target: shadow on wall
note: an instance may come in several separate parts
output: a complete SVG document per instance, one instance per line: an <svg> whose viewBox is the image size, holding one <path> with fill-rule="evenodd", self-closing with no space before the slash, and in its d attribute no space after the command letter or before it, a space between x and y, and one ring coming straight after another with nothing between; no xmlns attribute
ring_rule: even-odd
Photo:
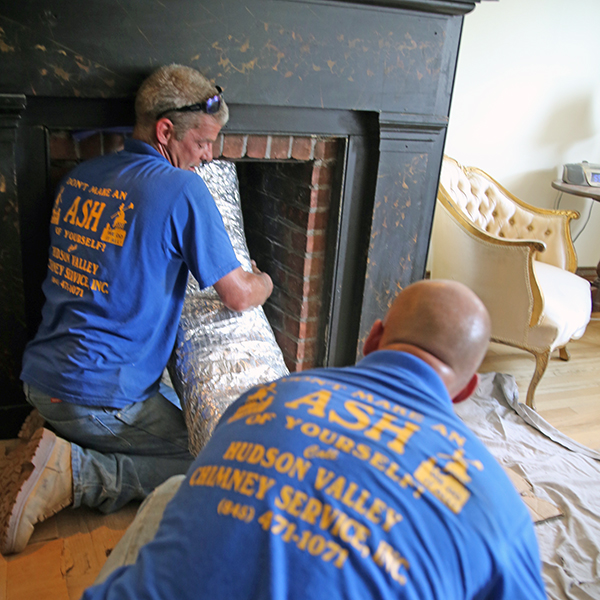
<svg viewBox="0 0 600 600"><path fill-rule="evenodd" d="M556 107L549 116L545 126L541 126L536 141L540 146L545 148L549 146L555 148L557 162L562 162L563 158L568 155L578 143L588 140L597 134L597 128L594 123L594 105L591 95L578 98L573 98ZM581 158L576 161L585 160L585 158Z"/></svg>
<svg viewBox="0 0 600 600"><path fill-rule="evenodd" d="M552 181L558 178L557 169L544 169L526 172L506 178L505 182L500 182L505 188L518 198L528 203L539 207L554 208L553 201L555 194L555 190L551 186Z"/></svg>

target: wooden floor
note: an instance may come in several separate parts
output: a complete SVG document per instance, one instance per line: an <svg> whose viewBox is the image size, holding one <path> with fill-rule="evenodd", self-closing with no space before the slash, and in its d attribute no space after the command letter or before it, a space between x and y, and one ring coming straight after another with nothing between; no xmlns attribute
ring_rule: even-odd
<svg viewBox="0 0 600 600"><path fill-rule="evenodd" d="M110 516L102 516L95 511L85 508L64 511L38 526L27 548L23 553L5 558L0 557L0 600L79 600L83 590L93 582L107 556L114 547L135 515L138 505L131 505ZM571 361L564 362L553 356L536 394L537 411L554 426L572 438L592 448L600 450L600 321L592 321L583 338L570 344ZM535 365L533 356L525 352L492 343L480 372L497 371L514 375L519 387L520 397L524 399Z"/></svg>
<svg viewBox="0 0 600 600"><path fill-rule="evenodd" d="M557 351L553 354L535 395L536 410L544 419L569 437L593 449L600 450L600 313L593 313L594 320L590 322L584 336L568 345L572 358L567 362L560 360ZM492 371L513 374L519 387L519 398L524 402L529 384L535 369L535 359L530 353L499 344L492 343L479 372L488 372Z"/></svg>
<svg viewBox="0 0 600 600"><path fill-rule="evenodd" d="M105 516L94 510L83 507L72 510L67 509L38 525L26 549L20 554L0 558L0 600L79 600L85 588L91 585L110 552L120 539L137 511L139 504L131 504L114 514Z"/></svg>

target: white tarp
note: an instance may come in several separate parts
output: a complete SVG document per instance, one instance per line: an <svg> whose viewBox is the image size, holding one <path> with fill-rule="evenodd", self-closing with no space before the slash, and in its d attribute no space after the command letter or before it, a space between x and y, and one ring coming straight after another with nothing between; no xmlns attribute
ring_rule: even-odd
<svg viewBox="0 0 600 600"><path fill-rule="evenodd" d="M472 398L456 406L456 412L481 440L504 467L511 468L530 483L536 496L553 503L564 515L535 525L543 566L543 575L549 597L553 600L576 599L600 599L600 453L579 444L561 433L525 405L518 402L518 390L513 376L494 373L481 375L480 387Z"/></svg>

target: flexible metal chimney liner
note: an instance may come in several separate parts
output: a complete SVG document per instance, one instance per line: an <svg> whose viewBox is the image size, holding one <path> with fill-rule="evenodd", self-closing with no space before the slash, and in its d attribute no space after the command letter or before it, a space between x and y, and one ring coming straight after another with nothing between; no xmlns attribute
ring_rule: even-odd
<svg viewBox="0 0 600 600"><path fill-rule="evenodd" d="M190 451L196 456L208 440L225 409L242 393L253 386L279 378L289 373L262 307L253 308L243 312L235 312L225 307L212 287L201 290L196 279L190 274L174 350L168 367L171 380L182 402L190 440ZM251 261L245 238L237 174L234 163L216 160L198 168L197 173L203 178L219 209L237 257L245 270L251 271Z"/></svg>

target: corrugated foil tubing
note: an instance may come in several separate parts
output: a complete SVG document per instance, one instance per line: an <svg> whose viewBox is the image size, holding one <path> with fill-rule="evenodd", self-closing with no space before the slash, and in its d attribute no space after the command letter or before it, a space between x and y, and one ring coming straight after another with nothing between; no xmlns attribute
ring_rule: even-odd
<svg viewBox="0 0 600 600"><path fill-rule="evenodd" d="M227 407L245 391L253 386L277 379L289 373L262 307L252 308L243 312L233 311L225 307L213 287L201 290L196 279L190 274L174 349L168 368L171 381L182 403L190 440L190 451L196 456L210 437L219 419ZM216 203L238 259L245 270L251 271L251 261L244 233L237 173L234 164L228 161L216 160L198 168L197 172L204 180Z"/></svg>

